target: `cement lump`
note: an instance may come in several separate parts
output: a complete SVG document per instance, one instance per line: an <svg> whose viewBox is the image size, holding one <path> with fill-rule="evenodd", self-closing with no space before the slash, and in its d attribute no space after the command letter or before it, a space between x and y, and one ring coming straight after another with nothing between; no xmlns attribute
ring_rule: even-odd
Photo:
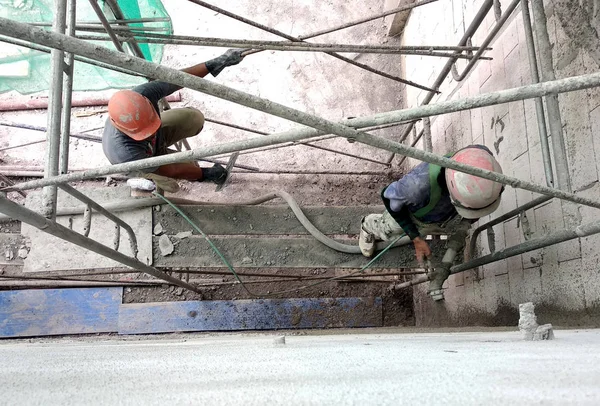
<svg viewBox="0 0 600 406"><path fill-rule="evenodd" d="M520 305L519 306L520 317L518 325L524 340L531 341L546 340L550 340L554 339L553 329L551 324L539 325L537 322L537 318L535 315L535 308L533 302L528 302Z"/></svg>
<svg viewBox="0 0 600 406"><path fill-rule="evenodd" d="M174 249L174 245L173 244L169 238L168 235L162 235L159 239L159 246L160 252L162 256L167 256L173 253Z"/></svg>

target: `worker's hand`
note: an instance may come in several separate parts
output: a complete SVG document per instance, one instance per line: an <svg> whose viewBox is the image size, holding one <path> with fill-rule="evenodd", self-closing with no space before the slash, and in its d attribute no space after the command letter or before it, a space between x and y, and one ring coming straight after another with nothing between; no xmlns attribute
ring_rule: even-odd
<svg viewBox="0 0 600 406"><path fill-rule="evenodd" d="M428 259L432 256L431 250L429 246L426 241L419 237L412 240L415 247L416 254L416 258L419 264L422 266L424 265L424 259Z"/></svg>
<svg viewBox="0 0 600 406"><path fill-rule="evenodd" d="M209 61L205 62L206 67L211 74L216 77L225 67L232 66L240 63L243 59L242 53L249 50L247 49L228 49L225 53L218 57Z"/></svg>

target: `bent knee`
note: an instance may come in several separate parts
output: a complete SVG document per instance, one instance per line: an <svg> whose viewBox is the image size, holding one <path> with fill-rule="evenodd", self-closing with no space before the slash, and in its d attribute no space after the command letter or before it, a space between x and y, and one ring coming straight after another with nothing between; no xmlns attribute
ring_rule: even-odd
<svg viewBox="0 0 600 406"><path fill-rule="evenodd" d="M191 107L187 107L190 111L190 115L191 117L189 119L191 124L197 129L196 133L198 133L203 129L205 121L204 114L199 110L195 108Z"/></svg>

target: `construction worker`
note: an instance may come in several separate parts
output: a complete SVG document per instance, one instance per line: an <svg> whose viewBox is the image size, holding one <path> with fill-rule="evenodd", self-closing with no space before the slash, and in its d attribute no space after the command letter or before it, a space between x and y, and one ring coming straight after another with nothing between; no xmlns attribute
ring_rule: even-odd
<svg viewBox="0 0 600 406"><path fill-rule="evenodd" d="M424 237L429 234L449 234L447 251L442 260L442 265L430 275L429 294L436 300L443 299L442 285L450 274L450 268L457 254L463 247L471 224L478 219L495 211L499 206L503 186L496 182L424 162L420 164L399 180L386 187L382 192L382 199L387 210L382 214L371 214L362 219L359 244L362 254L369 258L374 254L376 240L386 241L403 234L407 235L413 242L418 262L423 264L423 260L431 257L431 250ZM501 173L502 169L489 149L481 145L471 145L447 156L458 162L487 170Z"/></svg>
<svg viewBox="0 0 600 406"><path fill-rule="evenodd" d="M122 90L115 93L109 101L108 107L109 117L106 122L103 135L103 151L112 165L166 154L173 151L167 148L186 138L197 135L204 127L204 115L196 108L186 108L167 110L160 114L158 104L159 100L180 89L180 86L160 81L152 81L135 87L131 90ZM221 185L227 178L227 171L219 164L206 168L199 167L196 162L170 164L144 170L143 176L154 181L158 187L170 192L176 191L179 187L174 179L182 179L200 181L211 181ZM242 54L244 50L232 49L217 58L181 70L197 77L204 77L210 73L215 77L226 67L238 64L243 59Z"/></svg>

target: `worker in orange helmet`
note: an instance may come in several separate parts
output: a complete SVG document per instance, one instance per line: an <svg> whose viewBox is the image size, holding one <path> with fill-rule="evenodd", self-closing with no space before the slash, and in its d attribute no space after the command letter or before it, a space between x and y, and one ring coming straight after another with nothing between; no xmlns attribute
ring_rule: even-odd
<svg viewBox="0 0 600 406"><path fill-rule="evenodd" d="M130 90L122 90L115 93L109 101L108 107L109 117L106 122L103 135L103 151L111 164L118 164L166 154L172 151L168 147L186 138L197 135L204 127L204 115L196 108L186 108L167 110L160 114L158 104L159 100L180 89L180 86L161 81L153 81L138 86ZM177 163L146 169L146 177L153 180L159 185L160 181L179 179L202 181L210 181L221 184L227 179L227 171L217 163L213 167L201 168L194 162ZM232 49L217 58L181 70L197 77L204 77L210 73L215 77L226 67L238 64L243 58L241 49Z"/></svg>
<svg viewBox="0 0 600 406"><path fill-rule="evenodd" d="M371 257L375 250L375 240L387 241L393 237L405 234L412 240L419 263L431 257L431 250L424 237L430 234L448 234L448 248L440 266L430 276L429 293L435 301L443 299L442 285L450 274L450 268L457 254L464 246L469 227L476 220L493 212L499 207L503 186L496 182L424 162L420 164L399 180L387 186L382 192L383 202L387 210L382 214L371 214L362 219L359 241L359 246L364 256ZM446 155L457 162L494 172L503 173L500 165L487 147L480 145L470 145L453 154Z"/></svg>

